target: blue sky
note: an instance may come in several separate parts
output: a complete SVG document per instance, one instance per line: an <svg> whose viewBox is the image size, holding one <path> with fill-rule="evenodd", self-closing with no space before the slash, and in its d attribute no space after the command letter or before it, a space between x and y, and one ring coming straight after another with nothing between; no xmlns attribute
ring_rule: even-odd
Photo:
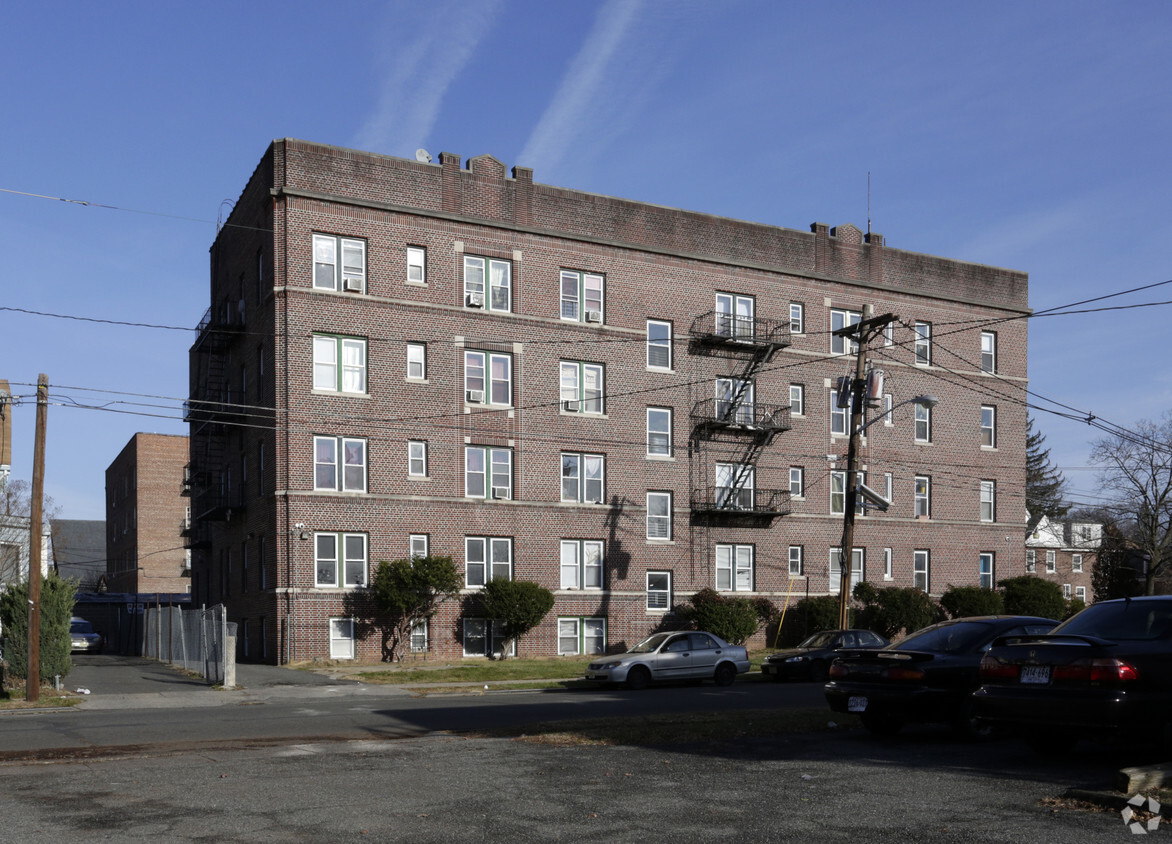
<svg viewBox="0 0 1172 844"><path fill-rule="evenodd" d="M186 433L181 418L191 332L208 306L208 252L224 200L235 200L270 140L287 136L409 157L419 147L533 167L535 181L805 230L812 221L867 227L869 172L871 225L894 247L1027 271L1032 308L1043 309L1172 279L1172 149L1172 4L1162 2L847 3L485 0L481 2L56 2L41 0L7 8L0 64L0 274L0 375L28 397L41 371L50 379L46 488L69 518L104 518L104 469L136 431ZM1034 319L1030 325L1030 388L1040 395L1126 427L1172 408L1166 304L1132 309ZM1083 503L1093 500L1095 474L1085 468L1094 428L1037 410L1040 428ZM31 478L34 402L15 409L13 478ZM1101 303L1112 305L1172 301L1169 285ZM141 323L130 327L75 318Z"/></svg>

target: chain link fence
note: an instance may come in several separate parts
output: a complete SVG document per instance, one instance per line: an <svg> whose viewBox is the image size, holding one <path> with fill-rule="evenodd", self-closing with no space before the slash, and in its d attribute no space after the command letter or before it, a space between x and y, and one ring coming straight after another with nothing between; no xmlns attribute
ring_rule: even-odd
<svg viewBox="0 0 1172 844"><path fill-rule="evenodd" d="M176 607L145 607L142 655L166 662L202 676L211 684L219 684L232 689L235 685L235 650L236 624L228 622L224 605L216 605L207 608L186 610Z"/></svg>

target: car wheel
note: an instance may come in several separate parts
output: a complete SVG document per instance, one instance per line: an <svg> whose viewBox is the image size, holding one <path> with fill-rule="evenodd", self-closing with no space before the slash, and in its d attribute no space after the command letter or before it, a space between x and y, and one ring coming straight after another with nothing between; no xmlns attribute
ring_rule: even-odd
<svg viewBox="0 0 1172 844"><path fill-rule="evenodd" d="M736 678L737 672L736 667L730 663L725 662L717 666L714 673L714 681L717 686L728 686L733 684Z"/></svg>
<svg viewBox="0 0 1172 844"><path fill-rule="evenodd" d="M950 725L955 734L962 738L970 740L977 740L988 738L992 733L992 728L988 723L976 718L975 703L969 698L960 706Z"/></svg>
<svg viewBox="0 0 1172 844"><path fill-rule="evenodd" d="M826 681L829 676L829 671L827 662L823 660L816 660L811 665L810 674L812 681Z"/></svg>
<svg viewBox="0 0 1172 844"><path fill-rule="evenodd" d="M626 684L629 689L636 690L646 689L650 685L651 679L651 672L644 666L635 666L628 672Z"/></svg>
<svg viewBox="0 0 1172 844"><path fill-rule="evenodd" d="M903 722L898 718L882 710L868 710L860 714L861 721L865 728L875 735L889 736L897 734L903 728Z"/></svg>

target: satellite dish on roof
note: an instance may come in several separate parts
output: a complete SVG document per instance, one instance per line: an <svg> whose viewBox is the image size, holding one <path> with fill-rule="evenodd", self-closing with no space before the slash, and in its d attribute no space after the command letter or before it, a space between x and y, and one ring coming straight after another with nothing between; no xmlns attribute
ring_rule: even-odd
<svg viewBox="0 0 1172 844"><path fill-rule="evenodd" d="M416 149L415 156L416 160L421 162L428 163L432 162L432 156L427 150L423 148Z"/></svg>

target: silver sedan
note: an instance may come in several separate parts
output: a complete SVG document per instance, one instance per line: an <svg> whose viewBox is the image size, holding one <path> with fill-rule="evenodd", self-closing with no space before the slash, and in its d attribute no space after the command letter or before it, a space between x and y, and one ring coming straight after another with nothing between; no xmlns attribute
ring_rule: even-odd
<svg viewBox="0 0 1172 844"><path fill-rule="evenodd" d="M623 654L609 656L588 664L584 679L612 683L625 683L629 689L643 689L653 681L685 679L712 679L717 685L726 686L732 684L738 674L748 672L750 664L746 649L742 646L731 645L713 634L700 631L677 631L653 634Z"/></svg>

